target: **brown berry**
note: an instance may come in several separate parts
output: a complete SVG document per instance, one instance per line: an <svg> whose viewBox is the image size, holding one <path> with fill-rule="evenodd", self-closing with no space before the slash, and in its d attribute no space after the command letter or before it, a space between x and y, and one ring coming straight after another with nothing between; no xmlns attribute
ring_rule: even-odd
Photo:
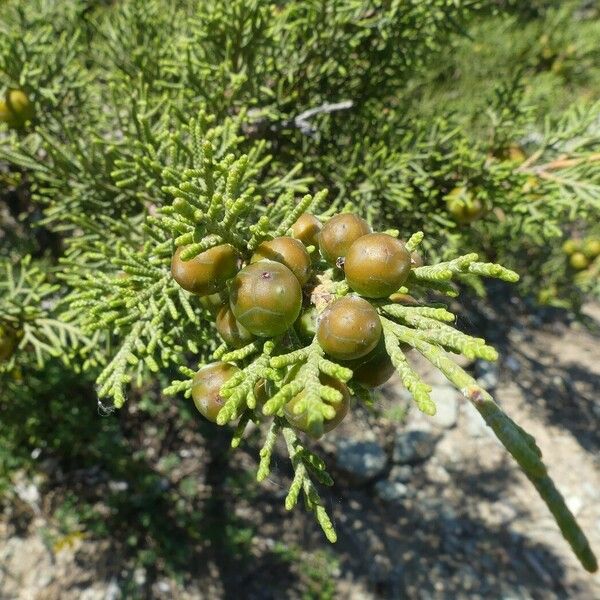
<svg viewBox="0 0 600 600"><path fill-rule="evenodd" d="M252 342L254 337L247 329L236 320L230 306L225 305L218 312L215 323L217 331L226 343L228 345L234 348L240 348L245 346Z"/></svg>
<svg viewBox="0 0 600 600"><path fill-rule="evenodd" d="M378 314L374 307L366 300L356 297L344 297L333 302L322 314L317 327L317 340L325 352L334 358L342 360L349 360L358 358L367 354L375 348L382 334L382 325Z"/></svg>
<svg viewBox="0 0 600 600"><path fill-rule="evenodd" d="M480 199L474 196L467 188L461 186L452 190L446 197L447 207L454 220L460 224L469 224L483 216L485 209L483 204Z"/></svg>
<svg viewBox="0 0 600 600"><path fill-rule="evenodd" d="M277 237L272 240L263 242L257 247L251 259L251 264L263 260L271 260L283 264L293 272L302 286L309 280L311 273L311 258L303 244L298 240L291 237Z"/></svg>
<svg viewBox="0 0 600 600"><path fill-rule="evenodd" d="M398 290L406 280L411 268L411 258L403 242L389 235L382 233L373 233L361 237L352 244L346 255L344 269L347 282L354 291L364 296L372 298L383 298Z"/></svg>
<svg viewBox="0 0 600 600"><path fill-rule="evenodd" d="M214 294L225 286L226 281L232 278L238 272L238 254L234 247L228 244L224 244L209 249L186 261L181 260L181 254L186 247L179 247L174 253L171 266L171 272L174 279L183 289L202 296Z"/></svg>
<svg viewBox="0 0 600 600"><path fill-rule="evenodd" d="M234 279L231 285L230 305L235 317L247 330L255 335L269 337L284 333L294 322L300 314L302 303L302 291L298 280L286 266L277 262L267 260L251 264L242 269Z"/></svg>
<svg viewBox="0 0 600 600"><path fill-rule="evenodd" d="M343 259L352 243L361 237L371 232L371 228L367 222L357 215L346 213L342 213L331 218L323 227L318 237L320 251L322 256L330 265L335 266L339 258Z"/></svg>
<svg viewBox="0 0 600 600"><path fill-rule="evenodd" d="M194 375L192 386L192 398L197 409L205 418L214 423L216 423L218 413L225 403L225 399L220 396L220 389L229 379L239 371L237 367L231 364L222 362L214 362L203 367Z"/></svg>
<svg viewBox="0 0 600 600"><path fill-rule="evenodd" d="M323 419L323 431L317 433L309 427L309 416L308 411L304 410L297 414L294 411L299 402L303 400L305 394L304 390L292 398L286 405L284 409L284 413L287 421L294 427L299 430L307 433L313 437L318 439L323 433L328 432L335 428L345 417L349 410L350 398L350 393L346 385L340 381L327 375L321 374L319 378L321 383L337 390L342 394L342 398L340 402L331 404L335 411L335 416L331 419Z"/></svg>
<svg viewBox="0 0 600 600"><path fill-rule="evenodd" d="M395 373L395 368L387 352L383 335L375 348L368 354L363 357L350 361L345 362L344 364L354 372L351 380L371 388L377 387L385 383Z"/></svg>
<svg viewBox="0 0 600 600"><path fill-rule="evenodd" d="M309 213L303 213L292 226L292 233L293 237L299 240L306 246L318 246L318 235L322 228L321 222L313 215Z"/></svg>

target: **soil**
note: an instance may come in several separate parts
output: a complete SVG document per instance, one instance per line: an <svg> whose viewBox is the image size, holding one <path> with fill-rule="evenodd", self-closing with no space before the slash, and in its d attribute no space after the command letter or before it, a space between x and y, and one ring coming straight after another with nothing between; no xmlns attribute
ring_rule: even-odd
<svg viewBox="0 0 600 600"><path fill-rule="evenodd" d="M17 493L0 524L0 599L49 600L139 598L345 598L523 598L600 598L600 579L582 570L534 489L497 441L473 421L462 404L455 428L432 429L438 437L434 456L410 468L405 497L386 502L375 494L375 482L352 484L335 466L335 437L377 439L391 458L395 433L405 427L426 427L424 418L411 405L395 379L379 393L375 412L355 409L339 428L318 445L328 459L336 485L322 492L338 533L338 543L329 545L311 516L300 506L288 514L282 505L291 477L284 449L279 447L271 476L262 485L251 482L247 472L256 468L256 452L261 431L256 431L249 444L231 453L223 451L227 432L208 441L186 440L171 450L188 452L178 470L196 474L201 509L218 531L191 542L182 536L180 544L189 544L190 566L168 575L158 559L153 567L134 565L119 555L110 539L95 539L84 531L59 544L48 542L47 531L53 526L48 495L64 493L66 484L42 485L29 480L16 483ZM551 474L590 539L593 548L600 553L600 304L586 306L587 327L554 311L501 310L488 314L475 302L459 325L465 329L482 327L502 355L495 397L506 412L537 439ZM423 361L416 361L416 366L432 384L440 379ZM238 524L238 540L232 545L223 533L232 521ZM190 443L206 446L194 451Z"/></svg>

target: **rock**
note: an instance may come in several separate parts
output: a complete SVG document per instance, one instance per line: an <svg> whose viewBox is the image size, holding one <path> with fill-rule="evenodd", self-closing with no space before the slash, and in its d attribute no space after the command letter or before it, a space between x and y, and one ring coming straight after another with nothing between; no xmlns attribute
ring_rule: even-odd
<svg viewBox="0 0 600 600"><path fill-rule="evenodd" d="M0 563L2 567L0 571L0 598L42 598L44 590L54 582L59 575L50 552L39 535L25 538L12 537L0 545Z"/></svg>
<svg viewBox="0 0 600 600"><path fill-rule="evenodd" d="M374 479L379 476L385 471L387 464L387 456L382 446L377 441L342 439L338 439L336 445L336 450L335 457L338 467L348 475L351 479L357 483L365 483Z"/></svg>
<svg viewBox="0 0 600 600"><path fill-rule="evenodd" d="M575 516L577 516L583 507L584 503L580 497L575 496L571 496L566 498L566 503L568 507Z"/></svg>
<svg viewBox="0 0 600 600"><path fill-rule="evenodd" d="M489 391L493 390L497 387L499 380L499 369L497 364L490 362L481 360L477 360L475 364L475 370L477 377L477 381L480 386Z"/></svg>
<svg viewBox="0 0 600 600"><path fill-rule="evenodd" d="M518 360L512 355L508 355L504 361L505 365L508 369L514 373L518 372L520 369L520 364Z"/></svg>
<svg viewBox="0 0 600 600"><path fill-rule="evenodd" d="M427 477L430 482L434 482L438 484L445 484L451 482L451 477L449 473L442 465L438 464L435 459L428 462L425 467L425 473Z"/></svg>
<svg viewBox="0 0 600 600"><path fill-rule="evenodd" d="M388 477L389 480L395 482L408 483L412 478L412 468L408 465L397 465L392 467Z"/></svg>
<svg viewBox="0 0 600 600"><path fill-rule="evenodd" d="M83 589L78 597L81 600L116 600L117 597L107 595L106 591L101 584L95 584L90 587Z"/></svg>
<svg viewBox="0 0 600 600"><path fill-rule="evenodd" d="M111 492L116 493L123 492L127 490L128 488L128 483L125 481L109 481L108 486Z"/></svg>
<svg viewBox="0 0 600 600"><path fill-rule="evenodd" d="M395 502L407 496L409 492L409 488L404 484L398 481L382 480L375 483L375 493L380 499L386 502Z"/></svg>
<svg viewBox="0 0 600 600"><path fill-rule="evenodd" d="M117 582L113 576L110 581L108 586L107 586L103 600L117 600L122 597L121 591Z"/></svg>
<svg viewBox="0 0 600 600"><path fill-rule="evenodd" d="M436 436L429 431L421 430L400 431L396 436L393 454L393 462L401 464L415 464L427 460L433 453L437 440Z"/></svg>
<svg viewBox="0 0 600 600"><path fill-rule="evenodd" d="M133 579L136 585L140 587L146 583L147 579L147 574L146 569L142 567L139 567L134 570L133 575Z"/></svg>
<svg viewBox="0 0 600 600"><path fill-rule="evenodd" d="M23 479L19 479L13 486L14 491L21 500L31 507L35 514L40 514L40 506L41 496L38 488L34 482Z"/></svg>
<svg viewBox="0 0 600 600"><path fill-rule="evenodd" d="M171 586L169 582L165 579L160 579L155 585L159 592L166 593L171 591Z"/></svg>
<svg viewBox="0 0 600 600"><path fill-rule="evenodd" d="M436 385L432 387L431 396L436 406L436 414L430 418L431 423L438 428L449 429L456 425L458 414L458 393L455 388L448 385Z"/></svg>

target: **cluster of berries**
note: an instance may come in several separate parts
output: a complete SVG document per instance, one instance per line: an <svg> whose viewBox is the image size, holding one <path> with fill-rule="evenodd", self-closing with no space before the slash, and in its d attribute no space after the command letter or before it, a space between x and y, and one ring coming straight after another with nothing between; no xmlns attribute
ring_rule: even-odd
<svg viewBox="0 0 600 600"><path fill-rule="evenodd" d="M373 388L387 381L395 369L386 351L379 314L369 299L391 298L396 301L412 303L412 297L396 293L406 280L412 268L423 265L417 253L410 253L403 242L385 233L375 233L365 220L354 214L343 213L330 218L324 225L313 215L305 213L292 226L291 235L262 242L242 269L242 257L231 244L218 245L186 261L181 258L186 247L177 248L172 259L171 272L177 283L186 290L200 296L200 301L215 317L216 330L229 347L240 348L259 338L280 336L293 327L297 336L309 343L315 338L327 355L353 371L353 381ZM214 423L225 400L218 394L222 386L239 371L234 364L215 362L201 368L193 378L192 397L200 413ZM319 315L316 307L310 304L311 293L318 281L315 275L328 270L344 278L355 294L333 299ZM341 421L348 410L350 393L345 384L327 375L321 375L321 383L340 391L343 400L335 404L336 415L324 422L324 430L329 431ZM296 428L307 431L308 416L293 409L302 397L302 392L290 400L285 408L286 419ZM254 391L259 407L269 398L268 383L260 380ZM285 380L292 381L298 369L291 368Z"/></svg>
<svg viewBox="0 0 600 600"><path fill-rule="evenodd" d="M600 254L600 240L596 238L589 238L585 240L571 239L564 242L562 247L564 252L569 258L569 263L572 268L577 271L581 271L587 269L590 265Z"/></svg>
<svg viewBox="0 0 600 600"><path fill-rule="evenodd" d="M34 109L33 105L26 94L22 90L7 90L4 100L0 99L0 122L5 122L11 127L16 128L20 128L24 126L26 122L32 119L34 115Z"/></svg>

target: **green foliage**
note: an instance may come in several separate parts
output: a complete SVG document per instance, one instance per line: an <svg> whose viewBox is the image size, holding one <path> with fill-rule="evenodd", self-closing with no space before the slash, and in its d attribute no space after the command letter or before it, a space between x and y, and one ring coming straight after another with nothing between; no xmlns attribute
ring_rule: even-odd
<svg viewBox="0 0 600 600"><path fill-rule="evenodd" d="M96 340L83 334L80 329L56 317L54 309L58 298L59 285L50 283L42 269L31 261L31 256L25 256L16 267L7 259L0 259L0 330L4 333L12 332L18 345L0 364L0 372L9 371L14 367L19 348L32 352L39 368L48 357L59 357L67 364L71 362L74 355L96 357L95 347Z"/></svg>
<svg viewBox="0 0 600 600"><path fill-rule="evenodd" d="M469 130L474 132L481 126L487 127L489 81L503 80L508 81L514 76L516 66L523 77L525 102L536 111L538 120L546 114L558 115L571 105L574 97L592 101L598 100L598 47L596 41L600 32L598 7L593 3L583 3L577 0L529 2L515 0L513 10L496 11L493 15L484 10L482 15L473 19L469 31L469 39L455 37L449 40L452 49L439 58L436 64L411 82L411 97L420 103L420 111L429 116L436 115L440 104L459 116Z"/></svg>
<svg viewBox="0 0 600 600"><path fill-rule="evenodd" d="M7 281L0 283L0 323L20 333L19 349L1 369L13 391L26 352L34 351L40 370L47 356L57 357L94 380L99 400L122 408L130 391L179 371L183 377L166 386L163 393L190 397L195 367L216 359L236 364L241 370L220 389L224 402L217 423L235 425L231 446L241 445L249 422L266 423L257 480L266 479L277 440L283 438L294 474L284 505L290 511L301 497L332 543L337 537L316 486L333 484L324 461L283 417L286 403L303 393L297 408L307 414L307 432L320 437L343 393L320 379L323 374L349 386L357 403L370 393L352 380L352 370L327 358L317 341L302 342L293 330L234 349L219 343L212 316L199 300L176 285L169 270L174 249L184 246L184 261L222 243L232 244L247 263L260 242L288 234L297 217L310 210L323 219L343 210L362 214L372 226L406 238L408 251L423 250L427 265L414 268L399 293L415 296L416 306L377 300L387 354L419 409L430 416L436 409L427 383L410 367L409 348L425 357L475 406L539 491L585 568L595 570L595 559L584 536L546 472L533 438L514 423L452 358L452 353L494 361L497 352L482 339L463 334L453 326L454 315L437 304L440 297L456 297L464 284L483 292L482 278L491 277L519 284L524 294L553 288L556 301L577 308L585 292L598 293L597 258L587 281L568 268L554 269L564 234L579 231L592 235L600 206L600 104L564 107L541 121L526 81L527 71L545 68L546 45L551 48L553 66L568 55L559 25L568 13L538 10L557 23L538 56L528 49L523 72L501 78L492 95L474 99L488 107L469 125L469 111L452 115L453 102L432 105L423 87L448 42L463 50L450 60L463 61L470 43L464 29L486 3L440 0L426 3L391 0L381 7L365 0L289 3L139 0L115 3L39 2L24 4L9 1L0 44L0 89L23 88L35 106L35 118L19 130L0 125L0 159L44 215L38 225L59 238L59 258L48 283L41 268L12 247L1 248ZM305 303L321 314L333 300L349 293L347 282L310 247L316 276L305 290ZM141 487L165 504L152 476L141 476ZM243 548L251 533L232 533L231 544ZM502 17L511 25L532 17L518 13ZM255 390L264 381L268 398L262 405ZM437 72L441 98L448 82ZM467 80L461 102L476 85ZM573 51L593 58L592 47ZM564 71L576 81L578 68Z"/></svg>

